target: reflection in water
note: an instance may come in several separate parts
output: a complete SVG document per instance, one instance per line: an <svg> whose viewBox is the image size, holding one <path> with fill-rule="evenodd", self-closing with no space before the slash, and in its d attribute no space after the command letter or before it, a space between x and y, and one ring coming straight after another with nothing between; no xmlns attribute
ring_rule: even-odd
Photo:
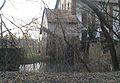
<svg viewBox="0 0 120 83"><path fill-rule="evenodd" d="M24 65L20 65L20 68L19 66L20 71L29 71L42 72L44 71L44 67L47 65L44 63L43 63L39 62L41 63L28 64Z"/></svg>
<svg viewBox="0 0 120 83"><path fill-rule="evenodd" d="M35 72L69 72L78 71L76 72L81 71L87 71L83 69L83 65L81 64L77 65L79 64L75 65L71 65L61 64L47 64L43 63L39 62L41 63L28 64L24 65L20 65L19 70L22 71L32 72L30 71ZM80 65L82 66L79 66ZM84 70L81 70L82 69Z"/></svg>

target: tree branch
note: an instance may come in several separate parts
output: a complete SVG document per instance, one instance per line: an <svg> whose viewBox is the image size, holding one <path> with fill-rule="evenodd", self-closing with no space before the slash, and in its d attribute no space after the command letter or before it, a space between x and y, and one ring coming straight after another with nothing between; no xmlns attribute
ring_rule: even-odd
<svg viewBox="0 0 120 83"><path fill-rule="evenodd" d="M6 2L6 0L4 0L4 1L1 7L0 6L0 10L3 8Z"/></svg>

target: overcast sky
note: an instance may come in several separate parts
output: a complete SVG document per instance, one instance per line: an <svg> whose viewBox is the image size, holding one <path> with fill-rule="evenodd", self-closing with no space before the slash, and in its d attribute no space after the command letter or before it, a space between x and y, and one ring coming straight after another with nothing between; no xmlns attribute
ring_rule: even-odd
<svg viewBox="0 0 120 83"><path fill-rule="evenodd" d="M42 0L6 0L6 3L2 10L1 10L4 15L11 20L13 20L12 17L16 18L14 19L19 19L19 21L17 21L18 24L22 24L20 20L23 20L25 23L29 23L30 22L32 18L37 17L39 17L41 20L42 13L45 6L42 1ZM56 0L43 0L49 7L49 8L53 9L55 6ZM14 26L9 23L9 22L4 19L3 19L9 28L15 28ZM29 32L32 37L35 38L37 38L35 37L39 35L35 33L37 32ZM12 33L17 33L20 31L16 30L12 30ZM1 5L2 4L4 0L0 0L0 7ZM19 33L20 36L22 34L20 33ZM18 38L18 34L16 35Z"/></svg>
<svg viewBox="0 0 120 83"><path fill-rule="evenodd" d="M25 21L31 19L33 17L37 17L38 16L39 17L42 13L41 9L42 11L44 7L44 4L40 1L42 0L6 0L6 3L3 9L2 8L2 13L9 16L13 16L13 17L25 20ZM43 0L50 8L54 8L56 0ZM0 3L4 2L2 1L4 0L0 0L1 2Z"/></svg>

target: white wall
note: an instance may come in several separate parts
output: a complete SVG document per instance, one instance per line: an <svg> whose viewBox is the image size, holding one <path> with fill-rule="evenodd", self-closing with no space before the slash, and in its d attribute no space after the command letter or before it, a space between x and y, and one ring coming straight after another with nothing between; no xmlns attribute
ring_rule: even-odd
<svg viewBox="0 0 120 83"><path fill-rule="evenodd" d="M65 32L65 35L68 35L71 36L69 35L73 36L77 36L82 37L80 36L81 34L80 35L81 31L78 25L79 24L75 24L63 23L58 24L54 23L49 23L49 26L48 26L51 32L52 32L58 35L59 36L63 36L63 33L62 28Z"/></svg>

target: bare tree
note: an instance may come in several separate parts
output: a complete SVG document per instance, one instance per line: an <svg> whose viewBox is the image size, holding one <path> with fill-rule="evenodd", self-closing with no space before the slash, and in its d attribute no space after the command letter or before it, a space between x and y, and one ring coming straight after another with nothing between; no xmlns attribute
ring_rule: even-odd
<svg viewBox="0 0 120 83"><path fill-rule="evenodd" d="M119 10L119 28L120 26L120 0L118 0Z"/></svg>
<svg viewBox="0 0 120 83"><path fill-rule="evenodd" d="M107 26L108 29L111 28L111 27L107 21L106 20L104 14L93 4L95 3L93 3L89 0L79 0L82 2L92 9L98 17L101 23L101 28L104 35L108 44L109 44L109 48L112 60L113 71L114 70L115 71L119 70L119 64L117 58L115 47L112 39L106 28ZM115 34L116 34L114 31L112 32ZM119 36L118 35L118 37L119 37Z"/></svg>
<svg viewBox="0 0 120 83"><path fill-rule="evenodd" d="M1 7L0 6L0 10L3 8L6 2L6 0L4 0L4 1Z"/></svg>

